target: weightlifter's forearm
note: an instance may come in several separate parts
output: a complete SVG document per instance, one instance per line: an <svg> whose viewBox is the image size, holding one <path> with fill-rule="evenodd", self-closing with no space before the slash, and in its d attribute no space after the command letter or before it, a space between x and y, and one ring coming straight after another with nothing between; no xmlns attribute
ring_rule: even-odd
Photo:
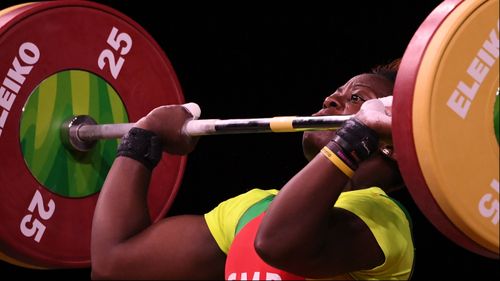
<svg viewBox="0 0 500 281"><path fill-rule="evenodd" d="M281 190L271 204L261 225L260 231L261 237L271 245L300 245L311 244L302 248L314 251L318 245L321 245L320 235L325 234L331 209L349 179L324 156L320 153L304 168L287 183ZM288 244L282 241L288 241Z"/></svg>
<svg viewBox="0 0 500 281"><path fill-rule="evenodd" d="M124 157L117 157L109 172L100 194L94 214L92 233L92 243L91 247L92 251L107 251L138 233L151 223L147 203L147 194L148 186L150 181L151 173L147 168L140 163L132 159Z"/></svg>

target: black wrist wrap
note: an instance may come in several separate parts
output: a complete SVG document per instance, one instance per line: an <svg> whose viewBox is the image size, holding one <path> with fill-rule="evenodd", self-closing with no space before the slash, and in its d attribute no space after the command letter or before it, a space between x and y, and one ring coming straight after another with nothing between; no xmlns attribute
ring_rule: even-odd
<svg viewBox="0 0 500 281"><path fill-rule="evenodd" d="M336 143L345 153L348 158L353 162L358 164L369 157L372 153L378 149L379 138L377 133L372 129L368 127L354 117L345 122L341 128L336 131L336 135L332 141Z"/></svg>
<svg viewBox="0 0 500 281"><path fill-rule="evenodd" d="M161 159L162 155L162 145L159 137L152 132L139 128L133 127L127 134L122 137L120 145L118 147L117 156L123 156L131 158L140 162L150 170L152 171Z"/></svg>

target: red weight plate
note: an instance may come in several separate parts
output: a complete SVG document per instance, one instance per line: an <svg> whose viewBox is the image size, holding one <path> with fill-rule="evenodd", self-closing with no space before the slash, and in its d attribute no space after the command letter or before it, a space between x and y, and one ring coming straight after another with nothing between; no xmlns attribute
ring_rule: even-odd
<svg viewBox="0 0 500 281"><path fill-rule="evenodd" d="M98 194L77 198L72 198L52 192L35 179L24 161L20 141L20 124L23 108L33 91L47 78L68 70L82 70L104 79L119 95L126 109L130 122L134 122L159 105L184 103L184 99L175 73L168 59L159 46L143 28L123 14L103 5L85 1L55 1L35 3L12 11L1 18L3 24L0 28L0 46L2 50L2 59L0 63L0 88L3 92L0 96L0 157L3 163L0 175L0 190L2 197L0 208L0 251L17 260L24 261L29 264L48 268L61 267L86 267L90 265L90 236L92 217ZM148 200L152 220L156 221L164 216L175 198L185 167L186 157L165 155L153 174ZM22 227L30 229L32 233L22 231Z"/></svg>
<svg viewBox="0 0 500 281"><path fill-rule="evenodd" d="M433 196L422 172L415 148L414 132L412 115L415 96L415 84L419 72L425 72L425 69L420 69L422 60L426 53L426 48L432 41L435 33L450 14L452 14L464 2L456 0L442 2L425 20L414 35L408 46L402 59L394 90L394 101L393 122L398 125L393 127L393 134L395 149L398 155L398 163L404 179L413 198L419 208L437 229L457 244L475 253L492 258L498 258L498 255L486 249L465 234L455 225L449 219Z"/></svg>

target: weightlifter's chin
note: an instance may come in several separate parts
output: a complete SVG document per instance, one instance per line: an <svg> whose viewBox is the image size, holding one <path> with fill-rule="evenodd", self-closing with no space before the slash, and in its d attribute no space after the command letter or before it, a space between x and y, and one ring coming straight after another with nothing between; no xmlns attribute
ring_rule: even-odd
<svg viewBox="0 0 500 281"><path fill-rule="evenodd" d="M302 146L304 155L308 161L312 160L320 151L335 135L334 131L307 131L303 133L302 142Z"/></svg>

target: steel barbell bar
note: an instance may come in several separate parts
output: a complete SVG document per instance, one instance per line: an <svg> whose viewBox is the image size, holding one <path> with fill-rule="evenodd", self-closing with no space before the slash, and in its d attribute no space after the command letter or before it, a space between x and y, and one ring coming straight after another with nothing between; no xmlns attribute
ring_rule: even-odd
<svg viewBox="0 0 500 281"><path fill-rule="evenodd" d="M184 127L184 133L190 136L260 133L296 132L326 130L335 130L341 126L343 122L352 117L352 115L314 116L289 116L265 118L229 119L206 119L196 120L200 115L201 110L197 104L193 103L188 103L183 105L192 113L195 119L187 121ZM61 134L62 142L70 149L84 152L90 150L97 141L103 139L107 139L120 138L124 135L133 127L135 123L103 124L98 124L88 115L73 116L70 120L63 123L61 130Z"/></svg>

